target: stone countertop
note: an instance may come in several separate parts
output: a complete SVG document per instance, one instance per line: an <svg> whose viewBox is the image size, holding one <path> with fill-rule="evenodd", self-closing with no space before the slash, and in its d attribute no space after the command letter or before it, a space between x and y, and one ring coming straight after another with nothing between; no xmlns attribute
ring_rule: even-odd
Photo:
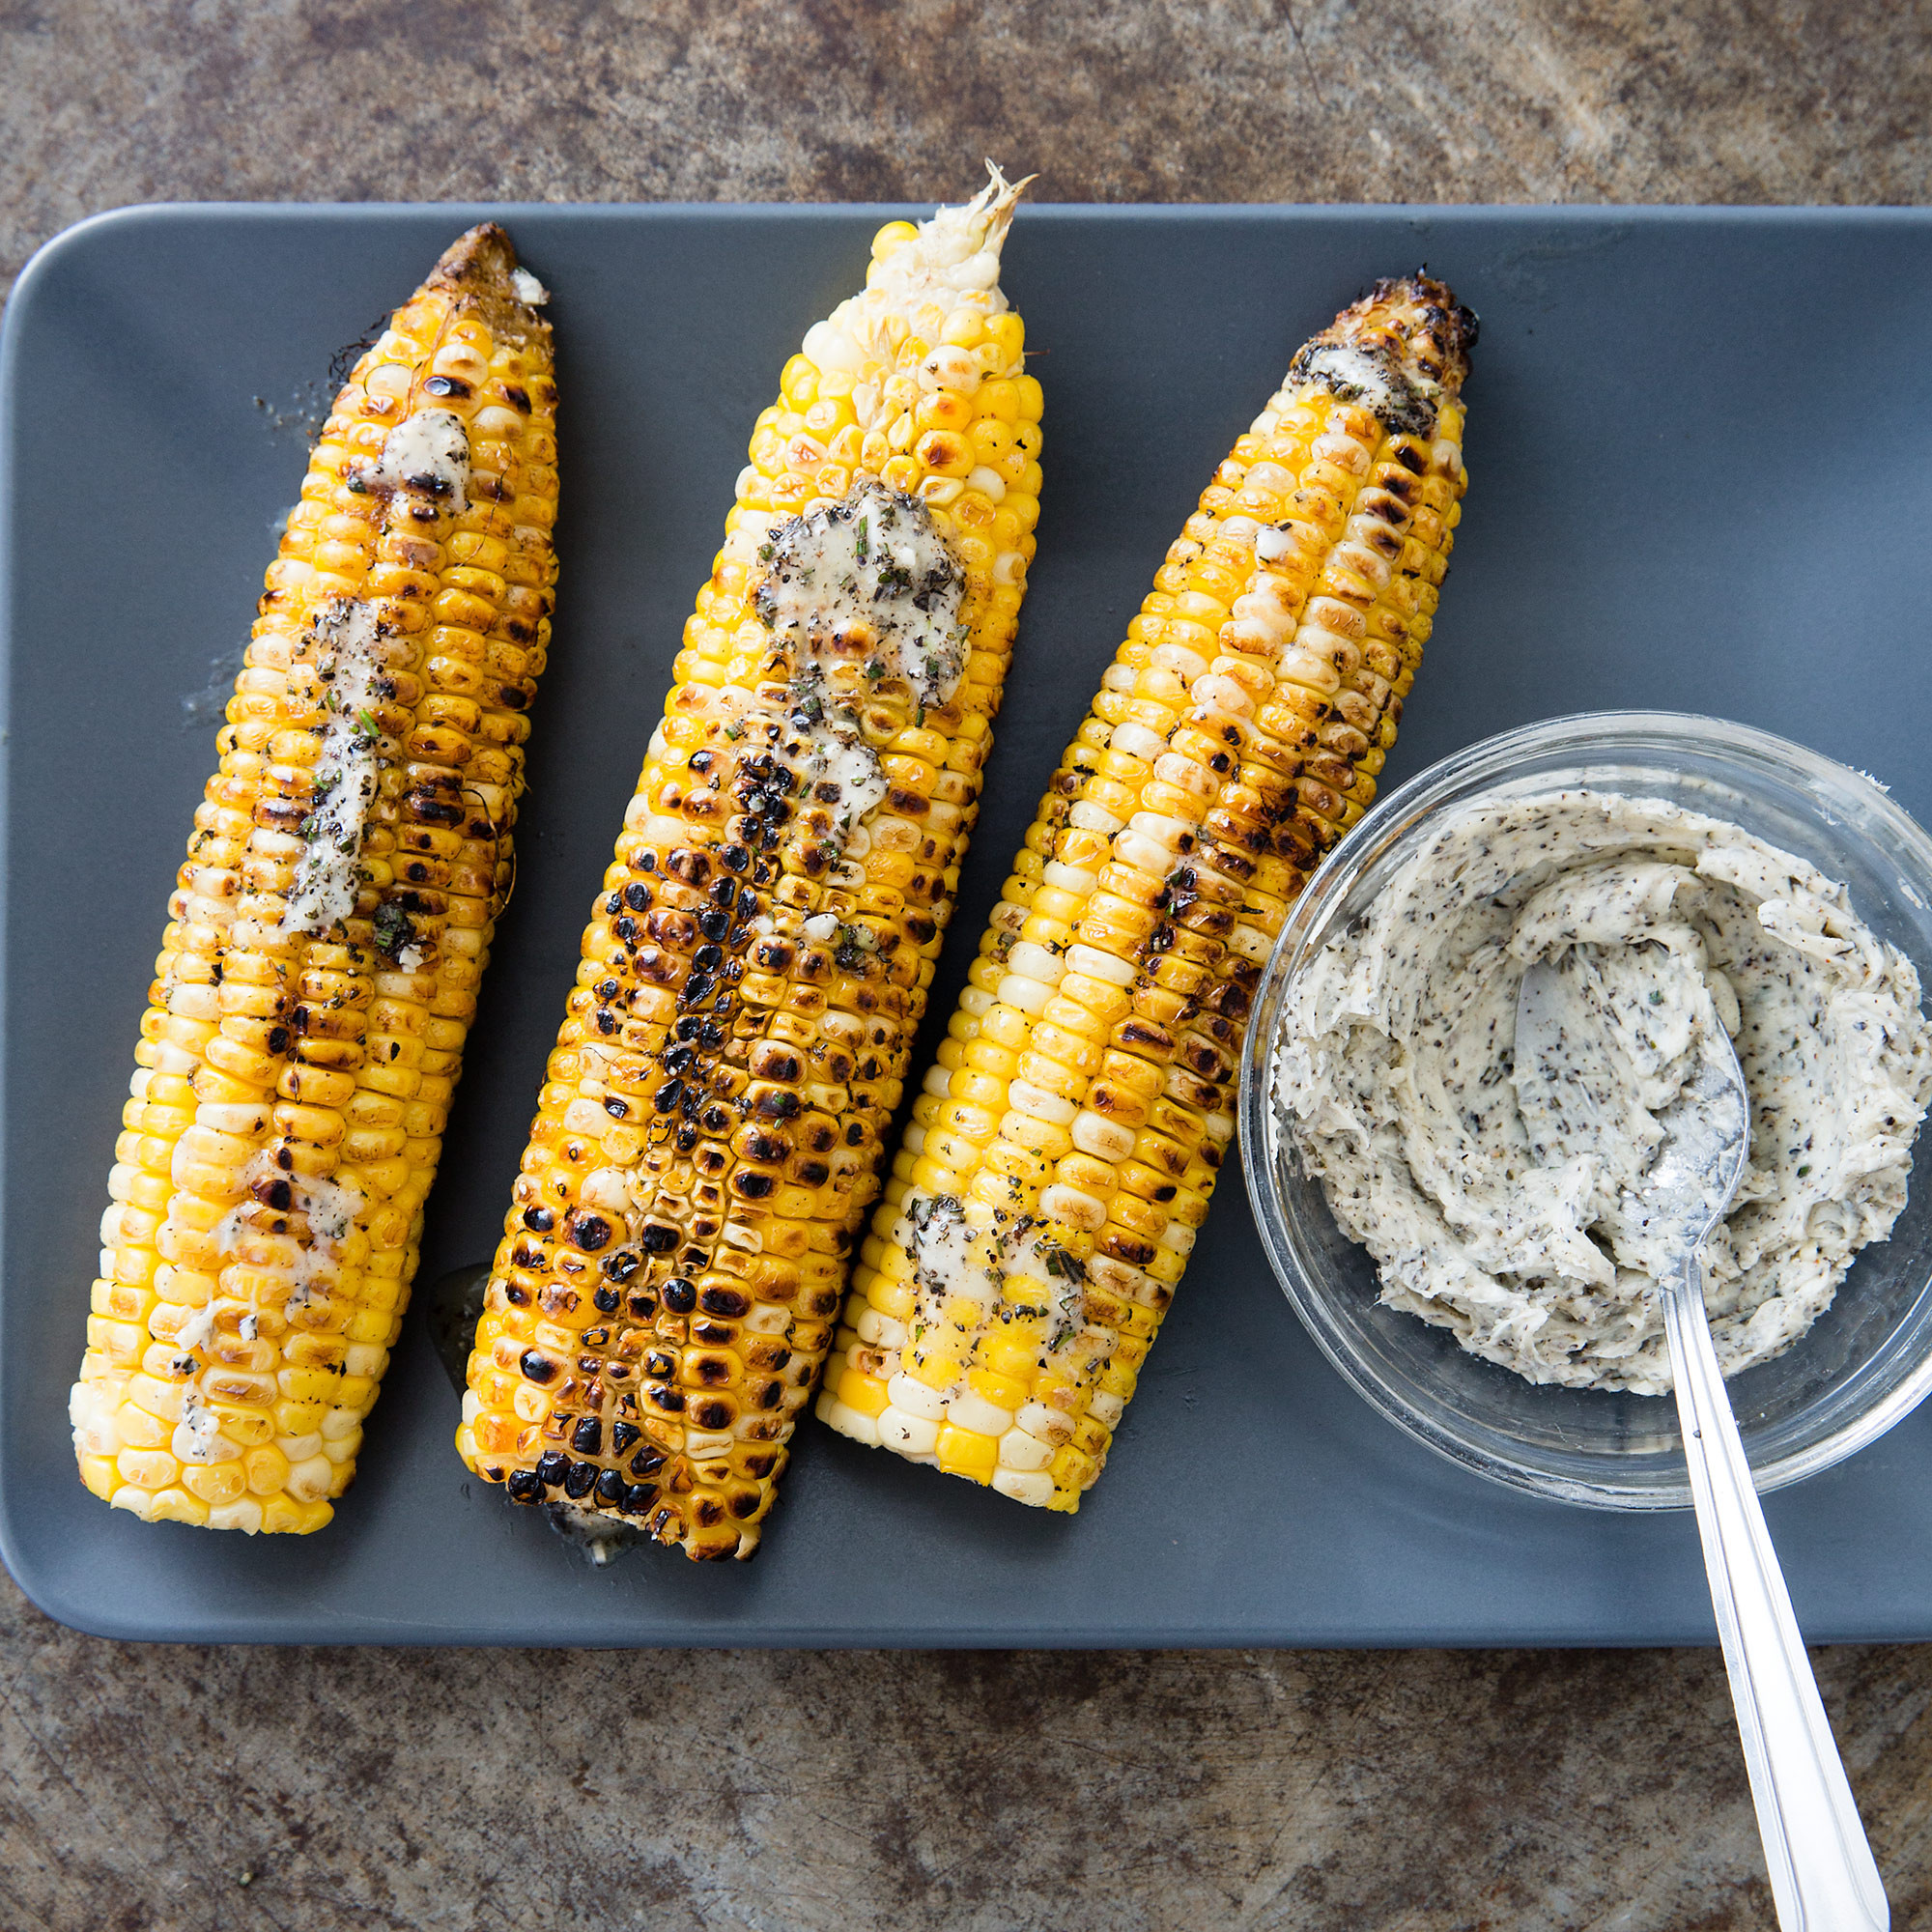
<svg viewBox="0 0 1932 1932"><path fill-rule="evenodd" d="M1392 1932L1692 1932L1774 1922L1716 1653L607 1654L141 1648L82 1638L46 1622L0 1579L0 1926L70 1932L449 1927L1180 1932L1227 1927ZM153 199L930 199L953 190L984 153L1039 172L1042 199L1922 202L1932 198L1932 15L1917 5L1478 0L1356 10L1337 0L1226 0L1196 7L806 0L797 6L536 0L476 10L463 0L242 5L221 0L0 0L0 273L86 213ZM1895 1927L1932 1926L1932 1646L1820 1651L1817 1669L1890 1889Z"/></svg>

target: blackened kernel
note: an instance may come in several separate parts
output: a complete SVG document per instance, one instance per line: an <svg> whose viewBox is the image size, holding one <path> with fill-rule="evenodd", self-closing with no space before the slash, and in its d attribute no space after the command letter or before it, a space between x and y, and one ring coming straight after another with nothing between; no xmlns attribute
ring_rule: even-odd
<svg viewBox="0 0 1932 1932"><path fill-rule="evenodd" d="M624 1513L639 1515L648 1510L655 1501L660 1491L656 1484L643 1483L630 1486L626 1491L620 1507Z"/></svg>
<svg viewBox="0 0 1932 1932"><path fill-rule="evenodd" d="M611 1428L611 1450L613 1455L623 1456L639 1438L640 1432L636 1425L623 1421L614 1421Z"/></svg>
<svg viewBox="0 0 1932 1932"><path fill-rule="evenodd" d="M554 1215L549 1208L540 1205L526 1208L523 1215L525 1227L539 1233L550 1232L554 1226Z"/></svg>
<svg viewBox="0 0 1932 1932"><path fill-rule="evenodd" d="M750 1297L739 1291L719 1287L704 1289L699 1298L699 1304L706 1313L727 1319L739 1319L750 1313L751 1303Z"/></svg>
<svg viewBox="0 0 1932 1932"><path fill-rule="evenodd" d="M602 1271L609 1280L620 1284L629 1280L640 1264L640 1258L634 1252L627 1249L620 1249L606 1258L601 1264Z"/></svg>
<svg viewBox="0 0 1932 1932"><path fill-rule="evenodd" d="M520 1469L511 1472L507 1479L507 1491L512 1499L519 1504L530 1504L542 1500L544 1489L543 1481L532 1471Z"/></svg>
<svg viewBox="0 0 1932 1932"><path fill-rule="evenodd" d="M641 1478L652 1475L663 1468L668 1459L666 1452L655 1444L647 1442L632 1459L628 1466L632 1473Z"/></svg>
<svg viewBox="0 0 1932 1932"><path fill-rule="evenodd" d="M539 1481L545 1485L554 1486L561 1483L569 1467L569 1459L559 1451L553 1450L545 1453L538 1461L534 1472Z"/></svg>
<svg viewBox="0 0 1932 1932"><path fill-rule="evenodd" d="M594 1416L585 1416L579 1420L572 1431L571 1447L581 1456L595 1456L602 1451L602 1428L600 1420Z"/></svg>
<svg viewBox="0 0 1932 1932"><path fill-rule="evenodd" d="M611 1222L601 1214L575 1211L567 1218L566 1231L571 1241L582 1250L591 1253L598 1252L608 1245L611 1237L612 1231Z"/></svg>
<svg viewBox="0 0 1932 1932"><path fill-rule="evenodd" d="M653 1104L659 1113L668 1113L676 1111L685 1096L685 1091L682 1081L673 1079L659 1089L653 1098Z"/></svg>
<svg viewBox="0 0 1932 1932"><path fill-rule="evenodd" d="M600 1472L594 1463L580 1462L571 1464L563 1482L564 1492L571 1500L582 1500L588 1495Z"/></svg>
<svg viewBox="0 0 1932 1932"><path fill-rule="evenodd" d="M660 1291L665 1307L675 1314L689 1314L696 1306L696 1292L693 1283L686 1278L673 1276L664 1282Z"/></svg>
<svg viewBox="0 0 1932 1932"><path fill-rule="evenodd" d="M615 1288L604 1287L596 1290L593 1294L593 1303L600 1312L608 1314L615 1313L620 1305L621 1297Z"/></svg>
<svg viewBox="0 0 1932 1932"><path fill-rule="evenodd" d="M627 1490L623 1477L616 1470L605 1470L599 1474L595 1484L595 1492L599 1501L611 1506L620 1505Z"/></svg>
<svg viewBox="0 0 1932 1932"><path fill-rule="evenodd" d="M522 1373L526 1379L539 1384L547 1383L555 1378L556 1365L533 1349L523 1353L520 1365Z"/></svg>
<svg viewBox="0 0 1932 1932"><path fill-rule="evenodd" d="M677 1229L658 1224L647 1224L641 1234L640 1244L647 1253L668 1253L677 1245L679 1237Z"/></svg>

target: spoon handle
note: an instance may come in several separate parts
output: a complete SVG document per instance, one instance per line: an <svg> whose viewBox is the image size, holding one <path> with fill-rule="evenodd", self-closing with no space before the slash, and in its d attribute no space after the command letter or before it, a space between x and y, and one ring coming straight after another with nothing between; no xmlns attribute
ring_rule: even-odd
<svg viewBox="0 0 1932 1932"><path fill-rule="evenodd" d="M1710 1335L1698 1259L1693 1253L1662 1297L1679 1415L1710 1587L1780 1928L1797 1932L1888 1932L1889 1907L1792 1609L1778 1561L1767 1530Z"/></svg>

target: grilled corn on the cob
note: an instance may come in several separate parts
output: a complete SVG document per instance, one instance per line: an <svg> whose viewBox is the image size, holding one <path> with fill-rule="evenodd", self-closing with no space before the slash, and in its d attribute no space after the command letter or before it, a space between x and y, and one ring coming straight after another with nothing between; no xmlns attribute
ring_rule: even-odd
<svg viewBox="0 0 1932 1932"><path fill-rule="evenodd" d="M556 482L550 329L534 309L546 297L497 228L464 235L355 366L322 433L268 583L170 909L112 1174L85 1359L71 1401L80 1473L92 1492L141 1516L254 1532L319 1529L347 1483L411 1286L420 1220L509 862L528 708L549 643Z"/></svg>
<svg viewBox="0 0 1932 1932"><path fill-rule="evenodd" d="M478 1326L458 1446L469 1465L523 1503L549 1503L583 1528L629 1523L696 1557L750 1554L831 1337L850 1246L869 1204L970 826L1021 601L1039 488L1039 385L1022 373L1022 325L998 289L998 259L1016 195L998 177L972 205L879 232L867 290L810 330L754 433L723 549L687 628L674 681L591 920Z"/></svg>
<svg viewBox="0 0 1932 1932"><path fill-rule="evenodd" d="M1236 444L1172 550L1052 783L997 908L866 1242L818 1415L843 1434L995 1488L1021 1502L1072 1512L1098 1472L1143 1359L1183 1269L1235 1129L1235 1088L1251 991L1289 905L1322 850L1366 809L1430 628L1464 486L1460 392L1475 324L1441 284L1420 277L1381 284L1296 355L1283 387Z"/></svg>

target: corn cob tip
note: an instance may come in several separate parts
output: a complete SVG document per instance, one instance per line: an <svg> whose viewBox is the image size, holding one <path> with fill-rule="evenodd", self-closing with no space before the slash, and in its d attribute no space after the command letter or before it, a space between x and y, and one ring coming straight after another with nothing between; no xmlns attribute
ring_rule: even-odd
<svg viewBox="0 0 1932 1932"><path fill-rule="evenodd" d="M1457 301L1449 286L1420 270L1414 275L1380 280L1298 351L1289 368L1289 384L1319 384L1341 400L1368 408L1391 433L1433 436L1440 408L1456 402L1469 369L1469 354L1479 334L1478 317Z"/></svg>
<svg viewBox="0 0 1932 1932"><path fill-rule="evenodd" d="M546 303L550 294L538 278L520 266L517 251L506 230L495 222L484 222L465 232L440 255L426 283L429 288L451 290L470 298L493 327L500 327L507 322L527 327L537 320L530 312Z"/></svg>
<svg viewBox="0 0 1932 1932"><path fill-rule="evenodd" d="M998 164L989 157L984 162L989 178L988 182L965 208L970 220L985 222L988 237L982 245L997 248L1003 242L1020 199L1038 176L1032 174L1009 184Z"/></svg>

